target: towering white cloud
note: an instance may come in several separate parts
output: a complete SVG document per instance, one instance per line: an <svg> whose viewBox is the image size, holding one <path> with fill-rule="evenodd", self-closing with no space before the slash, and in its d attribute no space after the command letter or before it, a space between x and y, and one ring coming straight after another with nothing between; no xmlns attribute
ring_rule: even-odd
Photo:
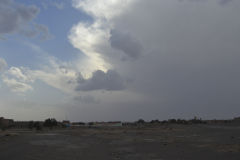
<svg viewBox="0 0 240 160"><path fill-rule="evenodd" d="M73 3L74 7L82 10L91 15L93 19L93 23L85 23L81 22L73 27L69 36L70 41L73 45L75 47L79 49L89 58L85 60L90 68L84 75L91 75L93 71L100 70L105 72L110 69L114 69L114 65L109 58L113 56L111 45L109 41L111 35L111 31L114 27L113 19L118 16L119 16L125 11L130 8L135 0L108 0L104 1L98 0L74 0Z"/></svg>
<svg viewBox="0 0 240 160"><path fill-rule="evenodd" d="M101 28L101 24L97 22L93 24L80 23L76 25L71 29L71 33L69 36L69 38L74 47L80 49L86 56L86 58L83 63L87 63L88 64L84 64L84 66L80 68L84 74L85 75L89 77L94 70L100 70L107 71L112 66L107 62L106 62L103 56L105 56L103 54L99 52L99 48L102 46L106 46L107 44L106 43L108 39L108 35L107 31Z"/></svg>
<svg viewBox="0 0 240 160"><path fill-rule="evenodd" d="M123 89L122 79L120 75L115 71L114 57L119 59L119 55L115 54L115 50L111 46L110 40L111 34L111 30L114 29L114 24L113 20L129 9L135 0L107 0L103 2L99 0L73 0L73 6L78 9L82 10L94 18L92 23L80 22L72 28L69 37L70 41L74 47L82 51L87 57L79 60L77 66L80 72L84 79L87 79L85 83L78 83L76 91L87 91L103 89L104 90L116 90ZM113 41L112 45L119 50L121 50L132 57L137 57L139 48L131 50L129 46L125 45L120 47L117 43L120 41L126 40L126 38L119 37L115 36L112 37ZM132 47L139 47L137 42L133 38L128 40L135 45ZM101 74L108 81L100 80L97 75Z"/></svg>
<svg viewBox="0 0 240 160"><path fill-rule="evenodd" d="M105 0L104 2L100 0L73 0L73 6L79 9L83 10L87 13L91 15L95 18L97 19L101 19L110 20L117 16L121 15L123 12L131 8L129 8L135 0Z"/></svg>

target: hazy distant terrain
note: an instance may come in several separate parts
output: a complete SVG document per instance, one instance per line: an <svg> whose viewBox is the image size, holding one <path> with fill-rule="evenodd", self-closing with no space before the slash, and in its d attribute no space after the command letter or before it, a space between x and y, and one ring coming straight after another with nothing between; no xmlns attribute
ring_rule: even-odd
<svg viewBox="0 0 240 160"><path fill-rule="evenodd" d="M23 130L13 130L2 132L0 132L0 160L77 160L81 159L86 160L161 160L201 160L206 159L229 160L236 160L240 159L240 126L220 125L160 125L158 126L150 126L146 127L142 126L134 127L104 128L90 128L66 129L37 131Z"/></svg>

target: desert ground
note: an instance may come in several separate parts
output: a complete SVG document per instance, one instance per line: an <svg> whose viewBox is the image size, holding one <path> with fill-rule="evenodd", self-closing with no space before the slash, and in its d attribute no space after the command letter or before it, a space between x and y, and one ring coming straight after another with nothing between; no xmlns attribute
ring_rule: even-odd
<svg viewBox="0 0 240 160"><path fill-rule="evenodd" d="M158 125L156 126L144 126L109 128L88 128L62 129L44 129L43 131L17 130L0 131L0 160L207 160L240 160L240 126L220 125Z"/></svg>

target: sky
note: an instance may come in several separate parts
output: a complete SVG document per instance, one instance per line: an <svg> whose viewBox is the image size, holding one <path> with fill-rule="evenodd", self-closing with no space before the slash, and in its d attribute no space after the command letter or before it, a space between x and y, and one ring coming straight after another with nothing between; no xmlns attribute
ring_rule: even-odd
<svg viewBox="0 0 240 160"><path fill-rule="evenodd" d="M0 0L0 116L17 120L42 120L51 117L61 120L67 119L73 121L134 121L141 118L145 120L179 118L189 119L195 116L205 119L227 119L240 116L240 44L240 1L234 0L103 0Z"/></svg>

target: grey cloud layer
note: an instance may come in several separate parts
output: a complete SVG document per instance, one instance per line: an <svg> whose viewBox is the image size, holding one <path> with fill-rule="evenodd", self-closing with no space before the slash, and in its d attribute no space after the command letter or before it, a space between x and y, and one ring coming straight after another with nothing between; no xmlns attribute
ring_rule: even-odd
<svg viewBox="0 0 240 160"><path fill-rule="evenodd" d="M222 5L228 4L229 3L233 1L234 0L220 0L219 4L220 3Z"/></svg>
<svg viewBox="0 0 240 160"><path fill-rule="evenodd" d="M240 112L237 107L240 103L239 97L240 89L238 82L240 81L240 66L238 62L240 58L239 52L240 48L238 43L240 39L239 29L240 25L237 8L223 7L218 3L206 0L204 5L190 2L191 1L172 1L164 0L162 1L155 0L151 1L144 1L138 2L130 12L118 18L115 25L117 31L126 31L139 36L147 55L134 62L125 62L117 67L121 72L135 80L129 87L137 93L144 95L154 102L154 110L163 116L161 112L166 110L169 114L177 116L194 116L194 114L206 117L210 117L214 116L221 117L232 115L235 112ZM233 1L237 6L239 2Z"/></svg>
<svg viewBox="0 0 240 160"><path fill-rule="evenodd" d="M74 97L74 100L78 102L80 102L86 104L97 104L98 103L99 105L100 101L95 99L93 96L87 95L85 96L80 96Z"/></svg>
<svg viewBox="0 0 240 160"><path fill-rule="evenodd" d="M0 35L3 34L7 34L17 32L21 33L26 36L33 37L38 35L41 34L42 38L46 39L49 35L48 31L45 26L36 24L31 24L30 22L36 17L39 12L38 8L34 6L28 6L20 4L12 0L1 0L0 5Z"/></svg>
<svg viewBox="0 0 240 160"><path fill-rule="evenodd" d="M217 0L217 2L221 5L225 5L235 0ZM188 1L191 2L206 2L209 0L177 0L180 2Z"/></svg>

